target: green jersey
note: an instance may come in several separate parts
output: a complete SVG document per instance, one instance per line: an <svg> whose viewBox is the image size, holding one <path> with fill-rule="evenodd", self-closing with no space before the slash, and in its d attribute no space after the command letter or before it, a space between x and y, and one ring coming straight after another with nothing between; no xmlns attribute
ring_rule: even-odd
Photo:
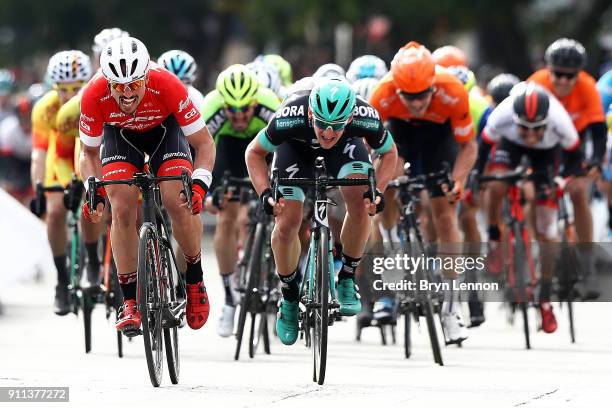
<svg viewBox="0 0 612 408"><path fill-rule="evenodd" d="M255 96L256 104L254 114L246 130L242 131L236 131L232 126L225 113L225 104L222 96L216 89L206 95L204 101L202 115L212 136L217 144L221 137L233 137L241 139L251 139L255 137L261 129L265 128L268 123L280 106L280 101L276 94L267 88L260 87Z"/></svg>

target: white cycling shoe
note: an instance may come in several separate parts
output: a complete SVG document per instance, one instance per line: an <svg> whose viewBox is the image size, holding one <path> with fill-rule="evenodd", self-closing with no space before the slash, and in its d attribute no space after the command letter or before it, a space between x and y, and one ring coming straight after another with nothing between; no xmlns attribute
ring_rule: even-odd
<svg viewBox="0 0 612 408"><path fill-rule="evenodd" d="M457 311L455 311L448 313L442 313L442 325L443 325L445 341L446 345L453 344L458 344L467 339L469 335L468 334L468 330L461 316Z"/></svg>
<svg viewBox="0 0 612 408"><path fill-rule="evenodd" d="M219 319L217 328L217 332L219 336L224 337L228 337L233 334L234 324L234 318L236 310L236 306L224 305L222 311L221 317Z"/></svg>

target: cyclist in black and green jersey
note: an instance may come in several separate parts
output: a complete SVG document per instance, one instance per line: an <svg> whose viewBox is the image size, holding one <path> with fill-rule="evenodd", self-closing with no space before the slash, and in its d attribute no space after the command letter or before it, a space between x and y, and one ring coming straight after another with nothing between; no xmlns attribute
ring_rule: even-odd
<svg viewBox="0 0 612 408"><path fill-rule="evenodd" d="M314 163L317 156L323 156L329 176L341 178L347 177L364 178L372 166L366 143L381 156L375 166L377 187L376 198L368 195L364 186L341 187L340 191L346 204L347 212L340 236L343 248L342 259L342 268L338 276L337 290L340 314L350 316L360 312L361 304L354 282L354 272L360 262L371 227L370 216L383 209L384 203L382 194L393 175L397 159L397 150L392 138L381 122L379 113L363 99L357 97L347 81L339 78L318 80L313 89L295 93L286 98L281 107L265 129L250 143L245 156L250 177L266 212L275 215L276 221L272 236L272 246L283 297L276 326L279 339L286 345L293 344L298 338L299 260L301 246L298 234L303 215L304 190L296 187L278 186L282 194L276 204L268 180L267 153L274 152L273 167L279 170L279 178L313 177Z"/></svg>
<svg viewBox="0 0 612 408"><path fill-rule="evenodd" d="M250 142L267 124L280 104L278 97L270 90L261 86L253 72L241 64L234 64L219 74L215 89L205 96L202 115L216 143L216 158L213 173L213 184L210 191L214 191L215 182L219 182L226 171L230 171L231 177L248 177L246 166L243 158L246 148ZM232 294L231 279L238 257L238 247L240 227L246 220L246 211L241 211L239 197L235 196L215 203L210 196L207 201L207 208L214 213L218 213L218 220L214 237L214 246L225 292L225 303L217 329L219 336L226 337L232 335L235 310L235 304Z"/></svg>

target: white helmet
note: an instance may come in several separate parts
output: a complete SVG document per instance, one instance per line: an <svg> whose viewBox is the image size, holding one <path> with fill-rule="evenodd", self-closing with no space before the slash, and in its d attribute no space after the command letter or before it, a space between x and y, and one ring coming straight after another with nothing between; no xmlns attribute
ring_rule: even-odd
<svg viewBox="0 0 612 408"><path fill-rule="evenodd" d="M99 32L94 38L94 43L92 47L93 52L97 55L99 55L106 45L116 38L129 37L129 33L120 29L121 28L106 28Z"/></svg>
<svg viewBox="0 0 612 408"><path fill-rule="evenodd" d="M111 41L103 50L100 57L100 65L104 76L110 81L121 83L127 83L137 79L143 78L148 71L148 67L150 59L147 49L141 41L132 37L122 37Z"/></svg>
<svg viewBox="0 0 612 408"><path fill-rule="evenodd" d="M252 71L256 75L261 86L268 88L278 95L280 91L281 87L281 81L280 74L278 70L274 65L266 63L262 61L253 61L245 66Z"/></svg>
<svg viewBox="0 0 612 408"><path fill-rule="evenodd" d="M355 59L350 65L346 74L347 78L352 83L359 79L366 78L372 78L381 79L388 71L386 64L383 60L376 56L372 55L364 55Z"/></svg>
<svg viewBox="0 0 612 408"><path fill-rule="evenodd" d="M71 50L67 51L61 51L55 54L50 58L47 70L47 75L51 82L56 83L63 83L81 81L88 81L92 74L92 69L90 57L82 52L77 50Z"/></svg>
<svg viewBox="0 0 612 408"><path fill-rule="evenodd" d="M319 67L312 76L314 78L330 78L339 77L344 78L346 73L344 69L340 66L336 64L332 63L328 63Z"/></svg>
<svg viewBox="0 0 612 408"><path fill-rule="evenodd" d="M157 60L158 64L177 76L182 81L188 84L192 84L196 78L197 65L193 57L185 51L179 50L171 50L162 54Z"/></svg>
<svg viewBox="0 0 612 408"><path fill-rule="evenodd" d="M374 88L378 84L379 80L375 78L363 78L357 80L351 84L352 88L354 89L355 93L367 101L370 97Z"/></svg>

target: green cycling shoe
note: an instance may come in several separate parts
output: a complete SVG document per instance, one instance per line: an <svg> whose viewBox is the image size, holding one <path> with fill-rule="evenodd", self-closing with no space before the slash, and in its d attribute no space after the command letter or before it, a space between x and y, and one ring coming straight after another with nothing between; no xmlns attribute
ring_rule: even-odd
<svg viewBox="0 0 612 408"><path fill-rule="evenodd" d="M291 345L295 343L298 337L299 331L298 317L299 317L299 301L288 301L282 298L277 316L276 325L276 330L279 338L284 345Z"/></svg>
<svg viewBox="0 0 612 408"><path fill-rule="evenodd" d="M349 278L339 279L337 286L338 300L340 304L339 313L344 316L352 316L360 313L362 308L358 289L353 280Z"/></svg>

